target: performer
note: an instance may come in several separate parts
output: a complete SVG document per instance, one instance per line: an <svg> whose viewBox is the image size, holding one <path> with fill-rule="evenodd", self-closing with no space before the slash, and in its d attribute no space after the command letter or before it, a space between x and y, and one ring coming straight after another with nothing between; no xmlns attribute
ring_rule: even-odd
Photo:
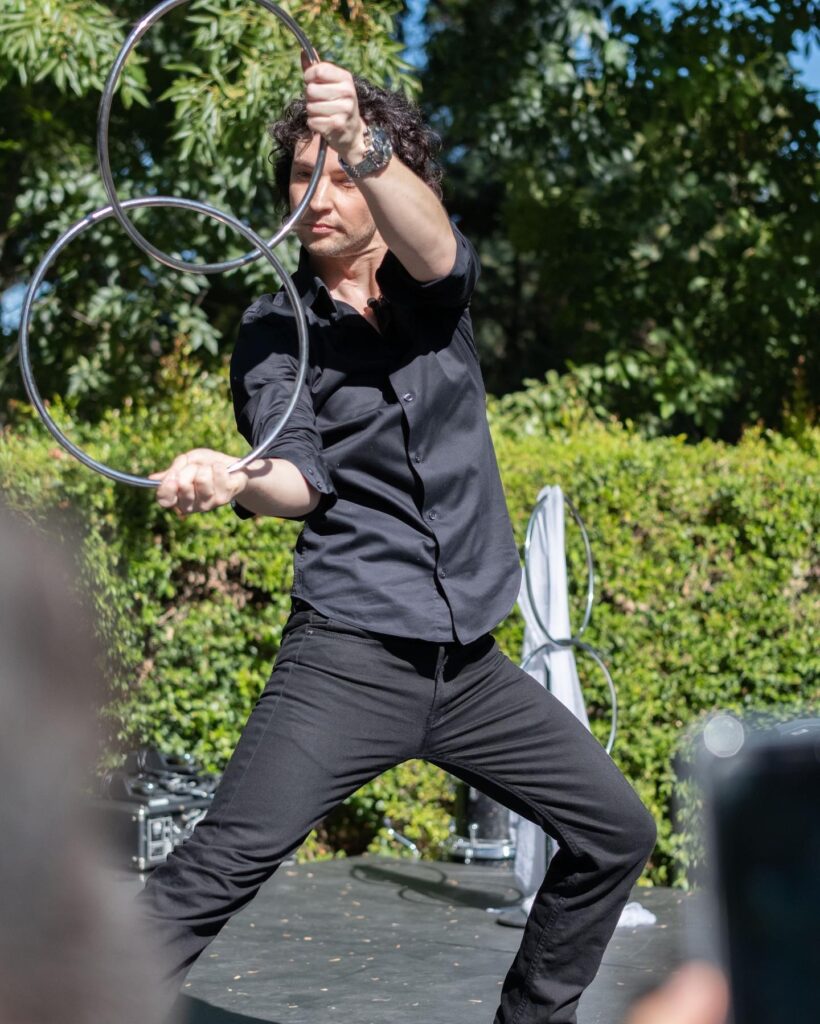
<svg viewBox="0 0 820 1024"><path fill-rule="evenodd" d="M310 371L291 419L267 453L241 473L226 473L235 457L203 448L185 454L156 477L158 503L186 515L232 502L239 516L280 516L305 522L294 551L293 605L274 667L241 735L207 817L150 877L138 900L156 929L173 987L227 922L336 805L373 778L411 757L434 763L543 827L558 843L505 981L493 1024L568 1024L575 1021L578 999L598 971L604 950L657 837L653 819L602 746L560 702L502 653L489 632L511 611L519 590L520 566L486 418L485 395L468 306L480 271L476 251L442 207L436 135L424 124L415 105L326 61L304 69L305 92L270 129L279 146L275 181L292 210L304 195L323 135L328 141L325 168L297 232L302 245L295 279L310 323ZM290 303L282 290L259 298L244 315L230 369L238 427L251 445L263 438L290 398L297 365L297 335Z"/></svg>

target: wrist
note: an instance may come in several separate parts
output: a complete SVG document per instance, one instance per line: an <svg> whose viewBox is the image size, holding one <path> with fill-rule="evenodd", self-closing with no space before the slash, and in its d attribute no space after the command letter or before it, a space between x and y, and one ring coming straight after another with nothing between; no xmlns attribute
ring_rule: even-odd
<svg viewBox="0 0 820 1024"><path fill-rule="evenodd" d="M356 182L371 175L380 173L389 163L393 153L393 149L388 130L376 125L369 127L365 125L363 135L366 148L362 157L354 156L349 159L340 155L339 160L340 165L348 177Z"/></svg>
<svg viewBox="0 0 820 1024"><path fill-rule="evenodd" d="M231 492L230 501L235 501L247 488L249 481L249 476L245 467L244 468L228 474L232 485Z"/></svg>
<svg viewBox="0 0 820 1024"><path fill-rule="evenodd" d="M354 166L363 160L369 147L369 130L367 125L362 121L352 143L346 147L343 151L338 151L338 155L350 165Z"/></svg>

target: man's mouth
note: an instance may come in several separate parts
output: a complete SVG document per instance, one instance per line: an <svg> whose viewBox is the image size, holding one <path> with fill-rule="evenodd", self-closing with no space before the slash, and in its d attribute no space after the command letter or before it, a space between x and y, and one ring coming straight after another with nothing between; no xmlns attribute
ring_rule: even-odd
<svg viewBox="0 0 820 1024"><path fill-rule="evenodd" d="M329 232L335 230L332 226L321 223L316 224L310 224L306 225L310 231L317 233L324 233Z"/></svg>

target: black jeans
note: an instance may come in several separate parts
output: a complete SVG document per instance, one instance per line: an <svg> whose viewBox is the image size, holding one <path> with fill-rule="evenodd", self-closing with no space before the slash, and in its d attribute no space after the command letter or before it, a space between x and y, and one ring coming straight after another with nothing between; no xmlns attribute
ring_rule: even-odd
<svg viewBox="0 0 820 1024"><path fill-rule="evenodd" d="M370 780L404 760L423 757L540 825L559 843L531 909L519 949L504 982L494 1024L574 1024L579 996L594 978L621 911L654 845L657 830L652 818L603 747L563 704L502 653L489 633L466 645L402 639L375 634L331 620L299 601L290 615L271 677L257 701L224 774L207 816L151 875L136 901L161 945L168 991L177 991L188 968L222 928L334 807Z"/></svg>

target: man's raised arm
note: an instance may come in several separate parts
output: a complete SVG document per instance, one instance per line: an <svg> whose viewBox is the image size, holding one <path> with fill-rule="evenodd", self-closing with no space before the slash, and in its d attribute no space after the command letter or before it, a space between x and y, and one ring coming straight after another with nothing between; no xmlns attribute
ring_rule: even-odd
<svg viewBox="0 0 820 1024"><path fill-rule="evenodd" d="M452 269L456 256L456 242L446 211L438 198L425 182L400 160L395 152L385 167L355 182L367 203L381 237L414 279L424 282L446 276ZM342 159L353 167L364 158L366 148L364 140L365 123L360 115L354 80L349 72L330 62L321 62L308 66L302 53L309 127L323 136Z"/></svg>

